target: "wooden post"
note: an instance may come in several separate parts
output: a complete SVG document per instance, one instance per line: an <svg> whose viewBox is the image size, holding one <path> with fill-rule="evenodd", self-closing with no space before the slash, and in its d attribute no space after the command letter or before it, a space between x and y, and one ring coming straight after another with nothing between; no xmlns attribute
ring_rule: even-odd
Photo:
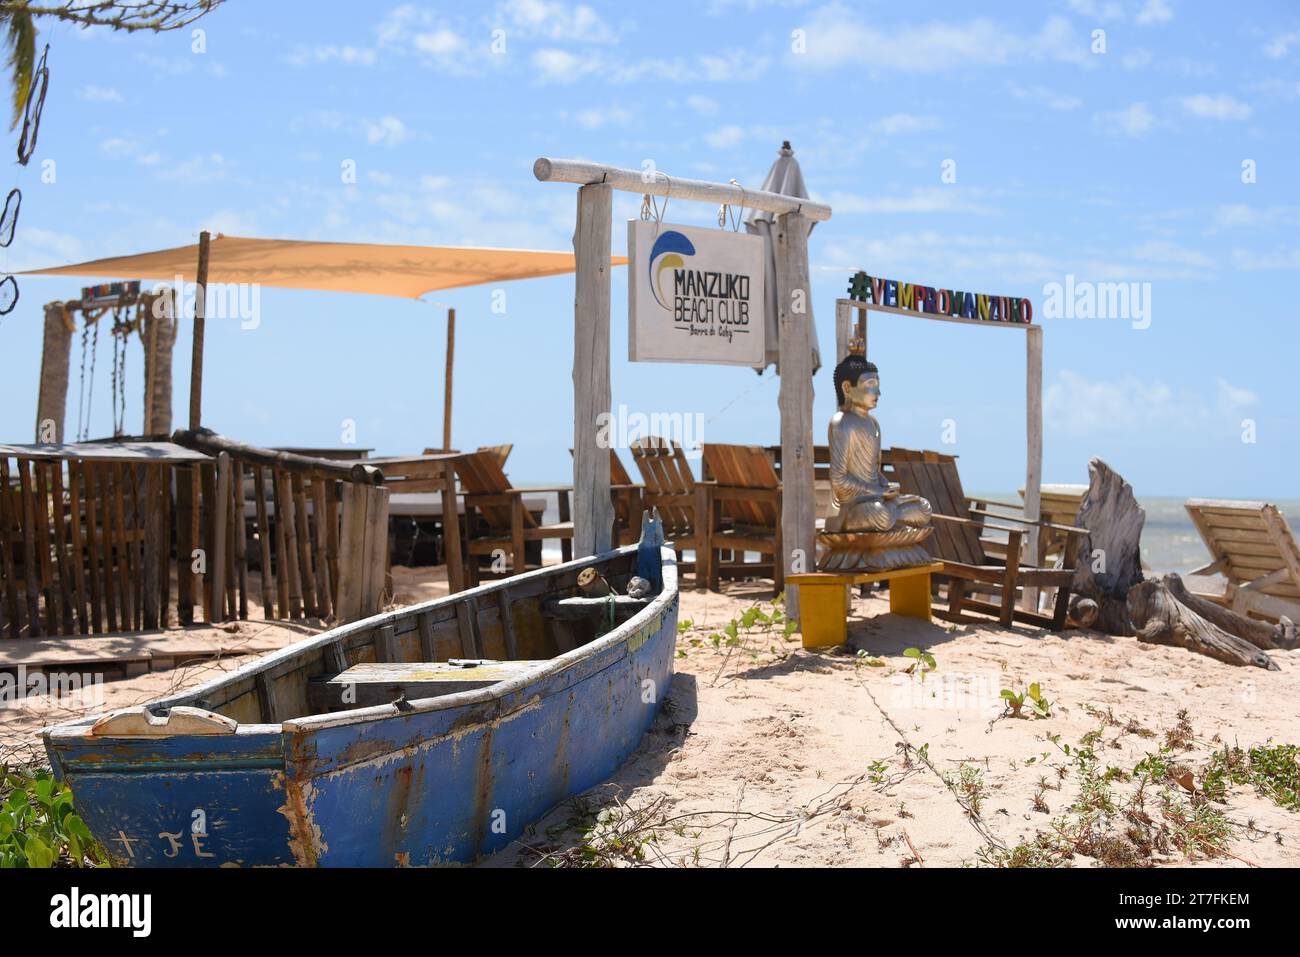
<svg viewBox="0 0 1300 957"><path fill-rule="evenodd" d="M448 309L445 367L443 434L443 450L451 451L452 406L455 328L455 309Z"/></svg>
<svg viewBox="0 0 1300 957"><path fill-rule="evenodd" d="M212 528L210 546L206 556L209 579L212 583L208 613L209 623L220 623L223 619L224 598L227 569L227 527L232 476L231 460L228 453L220 452L216 459L216 477L212 503Z"/></svg>
<svg viewBox="0 0 1300 957"><path fill-rule="evenodd" d="M814 448L812 429L813 388L812 377L813 319L807 250L808 219L796 211L777 216L775 240L780 366L779 410L781 423L782 467L781 535L784 553L776 559L784 563L786 577L815 570L815 545ZM798 586L786 586L786 615L799 618Z"/></svg>
<svg viewBox="0 0 1300 957"><path fill-rule="evenodd" d="M611 547L613 508L610 493L610 457L608 448L602 448L598 439L598 416L609 414L611 406L610 363L610 247L612 223L612 187L596 183L579 188L577 220L574 238L576 273L574 360L572 376L574 389L574 558L581 558L604 552Z"/></svg>
<svg viewBox="0 0 1300 957"><path fill-rule="evenodd" d="M1025 329L1026 335L1027 455L1024 506L1025 519L1034 523L1040 518L1043 450L1042 412L1043 334L1042 326L1030 325ZM1027 562L1036 566L1040 558L1040 535L1030 533L1027 537ZM1038 602L1038 589L1025 588L1024 593L1024 607L1036 611Z"/></svg>
<svg viewBox="0 0 1300 957"><path fill-rule="evenodd" d="M146 311L145 324L145 405L143 433L147 436L170 436L172 429L172 379L173 349L176 336L175 297L172 291L164 290L157 295L142 297L142 308Z"/></svg>
<svg viewBox="0 0 1300 957"><path fill-rule="evenodd" d="M72 335L68 317L61 302L45 305L44 333L35 432L35 440L39 443L63 443Z"/></svg>
<svg viewBox="0 0 1300 957"><path fill-rule="evenodd" d="M189 429L194 430L201 428L202 378L205 318L206 310L206 288L208 271L210 239L209 233L205 230L200 233L196 281L195 313L194 317L190 393Z"/></svg>
<svg viewBox="0 0 1300 957"><path fill-rule="evenodd" d="M835 317L836 329L836 365L848 355L849 341L852 337L854 307L848 302L844 300L837 300Z"/></svg>

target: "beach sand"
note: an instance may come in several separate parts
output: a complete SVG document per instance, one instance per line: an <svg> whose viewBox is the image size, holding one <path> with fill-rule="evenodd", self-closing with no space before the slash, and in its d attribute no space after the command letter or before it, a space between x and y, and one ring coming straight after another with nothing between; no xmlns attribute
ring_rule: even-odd
<svg viewBox="0 0 1300 957"><path fill-rule="evenodd" d="M891 616L884 597L855 598L849 642L872 656L864 659L848 649L810 654L776 628L741 629L730 648L723 630L752 606L771 612L770 594L757 585L733 585L725 594L683 591L680 618L693 626L679 636L674 682L655 725L615 778L558 807L509 848L483 862L487 867L587 864L690 866L960 866L1007 858L1081 866L1097 863L1295 866L1300 863L1300 812L1284 810L1248 785L1232 786L1224 804L1191 800L1175 779L1189 769L1196 789L1212 752L1227 745L1296 743L1300 736L1300 651L1271 653L1281 671L1235 668L1189 652L1074 630L1057 635L1021 626L931 624ZM105 684L108 708L138 703L203 681L248 659L228 657ZM77 710L37 698L3 711L3 741L11 756L40 755L40 726L75 716ZM428 569L394 568L396 602L403 605L447 594L445 579ZM1049 718L1005 718L1000 690L1037 681L1052 705ZM251 621L228 626L261 642L290 643L310 629ZM1152 775L1141 810L1128 804L1142 779L1132 773L1149 754L1174 768ZM1051 834L1054 821L1061 821L1073 852L1029 849L1037 833ZM906 673L910 646L933 654L937 668L922 680ZM1086 789L1091 813L1070 811Z"/></svg>

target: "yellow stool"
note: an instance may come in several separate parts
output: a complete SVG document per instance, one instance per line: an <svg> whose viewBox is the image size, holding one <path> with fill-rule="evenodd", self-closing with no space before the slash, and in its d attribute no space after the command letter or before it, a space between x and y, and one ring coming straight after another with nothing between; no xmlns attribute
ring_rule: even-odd
<svg viewBox="0 0 1300 957"><path fill-rule="evenodd" d="M799 585L800 621L803 647L807 649L827 648L845 643L847 636L847 619L851 586L884 581L889 582L890 613L931 621L931 573L942 572L943 564L936 562L873 573L807 573L787 576L786 583Z"/></svg>

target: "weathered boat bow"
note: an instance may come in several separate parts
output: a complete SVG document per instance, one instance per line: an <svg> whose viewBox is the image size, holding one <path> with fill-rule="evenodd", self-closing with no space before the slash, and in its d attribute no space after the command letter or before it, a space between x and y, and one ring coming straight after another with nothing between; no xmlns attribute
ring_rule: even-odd
<svg viewBox="0 0 1300 957"><path fill-rule="evenodd" d="M387 866L466 862L502 848L557 803L608 778L632 754L671 682L678 604L674 551L661 547L662 590L630 607L626 598L598 604L578 597L577 575L590 566L621 589L636 569L637 545L599 556L547 568L353 623L296 643L180 696L45 731L46 746L57 774L69 780L78 810L118 865L222 865ZM606 632L606 622L632 615Z"/></svg>

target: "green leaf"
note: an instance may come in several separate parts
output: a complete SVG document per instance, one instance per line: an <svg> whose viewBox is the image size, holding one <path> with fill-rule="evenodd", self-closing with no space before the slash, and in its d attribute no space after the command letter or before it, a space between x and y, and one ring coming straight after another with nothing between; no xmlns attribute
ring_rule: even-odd
<svg viewBox="0 0 1300 957"><path fill-rule="evenodd" d="M921 658L922 652L917 648L908 648L903 651L903 656L919 660Z"/></svg>

